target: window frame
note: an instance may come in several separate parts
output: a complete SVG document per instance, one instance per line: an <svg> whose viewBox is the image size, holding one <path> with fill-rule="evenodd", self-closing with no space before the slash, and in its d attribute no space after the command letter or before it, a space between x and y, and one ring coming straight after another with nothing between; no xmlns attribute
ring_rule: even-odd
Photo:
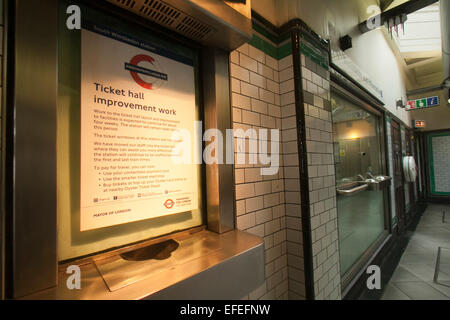
<svg viewBox="0 0 450 320"><path fill-rule="evenodd" d="M7 195L12 203L6 214L8 220L6 228L11 235L7 244L11 249L7 252L8 290L7 298L23 297L48 288L55 288L58 284L57 230L56 175L56 114L58 90L58 40L57 33L59 0L44 1L29 0L15 2L11 11L14 15L14 21L11 28L15 39L13 55L15 65L12 96L16 104L10 106L10 112L15 112L16 118L11 117L9 125L15 130L15 139L6 146L9 155L16 174L11 181L11 189ZM223 132L232 128L231 117L229 64L229 54L221 49L207 48L147 20L110 3L101 1L76 0L73 4L83 4L120 18L130 23L140 25L182 45L197 49L200 55L199 72L200 101L204 114L204 129L217 128ZM235 212L233 180L233 165L224 164L208 166L204 165L204 210L206 217L204 229L221 234L235 229ZM33 21L36 16L41 16L40 27L29 30L25 21ZM43 136L39 148L31 148L30 143ZM40 62L36 68L36 53L39 53ZM196 229L184 231L189 233L200 231ZM42 44L42 38L46 39L45 45ZM28 178L37 175L37 179ZM41 124L37 119L44 119ZM22 159L18 166L17 159Z"/></svg>
<svg viewBox="0 0 450 320"><path fill-rule="evenodd" d="M335 77L331 78L331 92L334 92L344 97L374 116L377 117L380 137L381 164L381 168L384 176L388 174L387 159L386 131L385 112L380 106L373 103L369 104L367 100L367 95L359 88ZM341 280L343 296L345 296L352 287L357 281L365 270L370 262L374 259L387 242L391 236L391 230L390 194L386 188L384 194L384 230L377 239L350 268L346 273L341 275Z"/></svg>

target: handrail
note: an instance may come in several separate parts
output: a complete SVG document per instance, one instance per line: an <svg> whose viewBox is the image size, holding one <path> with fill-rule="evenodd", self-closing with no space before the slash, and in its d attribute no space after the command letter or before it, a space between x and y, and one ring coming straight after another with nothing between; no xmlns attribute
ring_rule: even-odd
<svg viewBox="0 0 450 320"><path fill-rule="evenodd" d="M367 184L363 184L359 186L348 190L341 189L337 189L337 193L343 195L347 196L351 196L355 194L368 189L369 185Z"/></svg>

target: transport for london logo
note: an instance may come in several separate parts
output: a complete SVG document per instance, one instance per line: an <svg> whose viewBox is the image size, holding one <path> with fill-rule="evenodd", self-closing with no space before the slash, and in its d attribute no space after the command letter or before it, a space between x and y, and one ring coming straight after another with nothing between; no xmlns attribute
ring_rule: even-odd
<svg viewBox="0 0 450 320"><path fill-rule="evenodd" d="M143 62L147 62L151 64L154 68L158 68L154 58L148 55L143 54L139 54L134 56L129 63L125 63L125 69L129 71L132 77L137 84L146 89L151 90L155 89L155 82L149 82L144 80L141 76L142 75L148 76L158 80L168 81L168 75L161 72L140 66L139 67L139 63Z"/></svg>
<svg viewBox="0 0 450 320"><path fill-rule="evenodd" d="M175 202L173 200L169 199L164 203L164 205L167 209L171 209L175 204Z"/></svg>

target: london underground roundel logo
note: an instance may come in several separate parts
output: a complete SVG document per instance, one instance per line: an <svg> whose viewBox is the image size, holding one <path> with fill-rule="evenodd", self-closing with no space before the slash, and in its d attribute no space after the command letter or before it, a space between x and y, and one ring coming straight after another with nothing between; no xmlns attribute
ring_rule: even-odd
<svg viewBox="0 0 450 320"><path fill-rule="evenodd" d="M174 208L173 207L175 203L173 200L169 199L164 203L164 206L168 209Z"/></svg>
<svg viewBox="0 0 450 320"><path fill-rule="evenodd" d="M153 65L154 60L153 58L147 55L140 54L133 57L130 62L131 65L137 66L140 62L145 61L149 62ZM151 90L152 88L152 83L145 82L136 71L130 71L130 73L132 77L135 81L137 83L144 88Z"/></svg>
<svg viewBox="0 0 450 320"><path fill-rule="evenodd" d="M155 89L155 83L168 80L168 75L154 69L159 69L157 64L154 58L148 55L144 54L138 54L131 59L129 63L125 63L125 69L129 71L132 77L137 84L146 89L151 90ZM153 69L149 69L138 65L142 62L147 62L152 65ZM155 79L154 82L149 82L143 79L141 75L144 75Z"/></svg>

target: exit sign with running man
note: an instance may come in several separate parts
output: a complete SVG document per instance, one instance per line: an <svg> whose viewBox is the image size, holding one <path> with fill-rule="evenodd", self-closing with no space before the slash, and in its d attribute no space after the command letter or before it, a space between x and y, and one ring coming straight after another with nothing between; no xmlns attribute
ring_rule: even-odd
<svg viewBox="0 0 450 320"><path fill-rule="evenodd" d="M437 96L432 96L434 97L430 97L416 100L408 101L406 105L406 111L410 111L414 110L427 108L432 107L439 106L439 97Z"/></svg>

